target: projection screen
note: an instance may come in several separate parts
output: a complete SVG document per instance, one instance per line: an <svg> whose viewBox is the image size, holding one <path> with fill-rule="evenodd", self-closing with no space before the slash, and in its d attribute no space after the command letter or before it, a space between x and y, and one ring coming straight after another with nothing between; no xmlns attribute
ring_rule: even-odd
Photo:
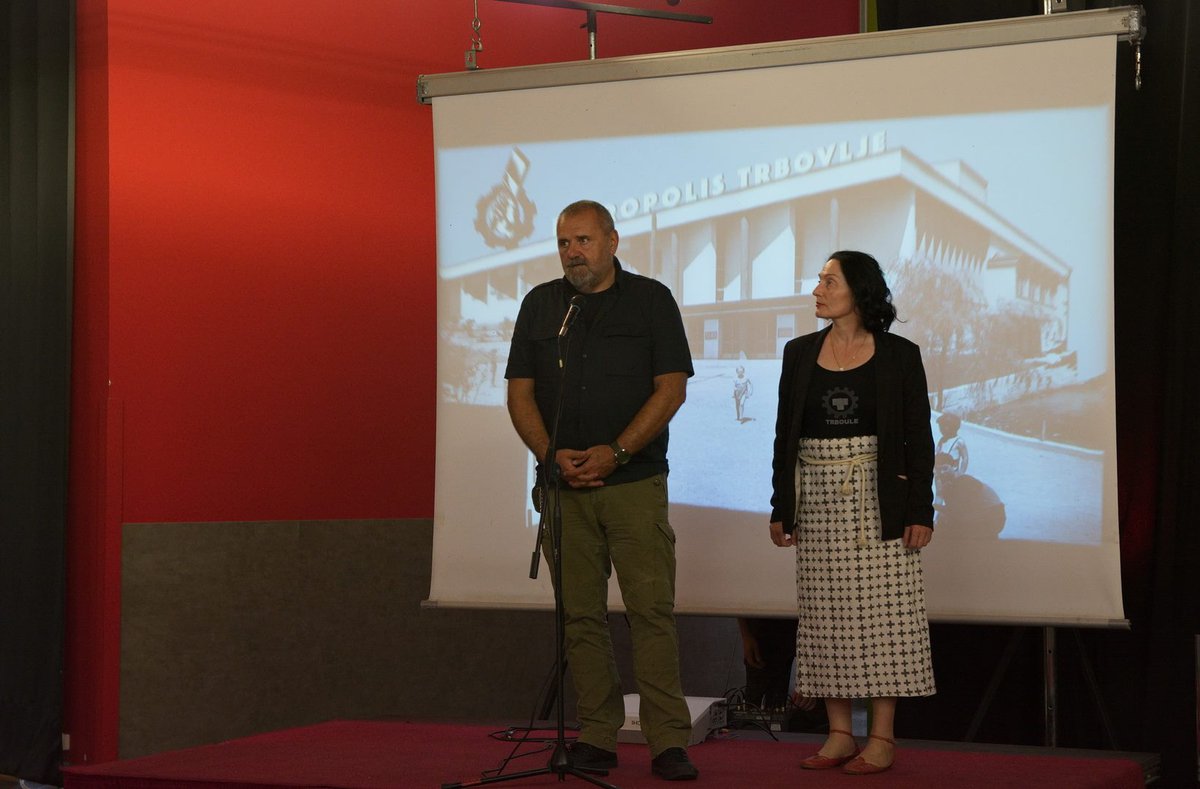
<svg viewBox="0 0 1200 789"><path fill-rule="evenodd" d="M818 329L811 296L818 270L835 248L863 249L883 263L901 318L891 329L921 345L929 381L935 441L967 462L938 478L936 538L922 554L931 620L1100 626L1122 622L1116 497L1112 257L1115 34L858 58L490 91L434 96L438 259L438 399L434 546L430 606L553 607L548 570L528 578L538 520L530 502L534 462L507 419L503 378L513 323L522 298L533 285L562 275L554 243L556 213L573 199L592 198L608 205L617 220L622 265L668 284L680 304L696 369L685 404L670 424L670 490L678 556L677 609L680 613L794 615L794 555L767 539L771 457L781 350L787 339ZM732 394L740 367L752 390L738 419ZM583 73L600 62L562 66ZM610 604L621 608L615 582Z"/></svg>

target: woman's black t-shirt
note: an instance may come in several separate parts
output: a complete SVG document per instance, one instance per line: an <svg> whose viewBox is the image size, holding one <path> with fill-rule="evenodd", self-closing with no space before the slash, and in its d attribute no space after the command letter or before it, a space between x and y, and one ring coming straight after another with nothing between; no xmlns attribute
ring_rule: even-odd
<svg viewBox="0 0 1200 789"><path fill-rule="evenodd" d="M876 363L873 357L864 364L848 371L832 371L817 365L811 378L803 412L801 435L808 438L842 438L877 434Z"/></svg>

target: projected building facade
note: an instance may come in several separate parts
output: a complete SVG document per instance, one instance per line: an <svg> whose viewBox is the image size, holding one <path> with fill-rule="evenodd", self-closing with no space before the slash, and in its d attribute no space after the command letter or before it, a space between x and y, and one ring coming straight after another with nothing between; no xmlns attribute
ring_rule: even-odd
<svg viewBox="0 0 1200 789"><path fill-rule="evenodd" d="M665 207L646 204L671 201L632 199L611 206L621 234L620 258L629 269L652 276L670 286L681 306L694 357L699 360L779 358L788 339L818 328L810 294L829 251L849 247L871 252L885 265L903 321L892 328L918 341L930 358L931 386L939 391L1045 368L1074 364L1067 345L1070 267L988 206L986 180L960 160L932 165L902 148L868 155L843 164L797 175L786 160L742 171L739 187ZM562 274L553 239L544 239L443 270L459 288L441 289L458 304L443 304L443 317L457 313L501 353L521 298L534 285Z"/></svg>

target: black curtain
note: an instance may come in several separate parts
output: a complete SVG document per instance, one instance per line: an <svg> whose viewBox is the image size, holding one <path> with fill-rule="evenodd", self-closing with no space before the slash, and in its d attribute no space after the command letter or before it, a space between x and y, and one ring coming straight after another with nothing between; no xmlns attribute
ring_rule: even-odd
<svg viewBox="0 0 1200 789"><path fill-rule="evenodd" d="M1115 350L1119 492L1123 590L1130 631L1057 629L1059 746L1159 753L1165 786L1197 785L1197 690L1196 635L1200 630L1200 538L1194 518L1200 510L1200 476L1191 449L1200 447L1200 414L1194 394L1200 390L1200 308L1200 94L1200 4L1170 0L1143 0L1147 33L1142 47L1143 86L1134 88L1134 47L1118 43L1114 216ZM1039 744L1043 743L1043 633L1040 629L935 625L933 633L938 696L900 707L898 729L902 736L958 739L971 730L978 741ZM1041 0L877 0L879 29L907 28L1041 14ZM1070 11L1114 7L1130 3L1071 1Z"/></svg>
<svg viewBox="0 0 1200 789"><path fill-rule="evenodd" d="M61 756L65 562L64 557L67 476L73 232L73 3L68 0L9 0L0 6L0 251L0 482L0 685L0 773L58 785Z"/></svg>
<svg viewBox="0 0 1200 789"><path fill-rule="evenodd" d="M1195 304L1200 290L1200 46L1200 6L1193 2L1144 1L1148 31L1143 48L1143 89L1136 92L1128 79L1118 79L1116 229L1118 429L1125 431L1126 443L1157 454L1144 458L1157 472L1155 479L1142 479L1135 467L1144 459L1139 453L1123 459L1121 468L1142 490L1130 490L1128 530L1153 529L1141 566L1123 562L1140 587L1125 594L1136 599L1134 631L1146 641L1146 661L1132 671L1135 686L1145 689L1140 709L1153 751L1162 751L1164 783L1169 786L1197 786L1198 744L1196 635L1200 630L1200 537L1195 520L1200 508L1200 477L1192 450L1200 445L1200 418L1194 394L1200 389L1200 351L1196 346L1200 320ZM1143 494L1157 503L1154 508L1139 508L1135 496ZM1132 73L1132 57L1125 47L1122 74ZM1127 665L1115 667L1109 681L1118 682L1117 672L1132 673ZM1148 431L1158 439L1156 447L1138 436Z"/></svg>

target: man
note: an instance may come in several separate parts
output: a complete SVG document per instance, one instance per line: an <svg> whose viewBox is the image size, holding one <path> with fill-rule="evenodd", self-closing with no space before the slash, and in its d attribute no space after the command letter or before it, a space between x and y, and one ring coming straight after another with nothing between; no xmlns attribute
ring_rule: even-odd
<svg viewBox="0 0 1200 789"><path fill-rule="evenodd" d="M579 201L565 208L557 220L557 241L564 277L533 288L523 301L514 330L507 371L509 412L517 433L539 460L538 473L560 475L562 520L562 589L567 657L575 685L581 732L571 751L572 766L588 771L617 767L616 736L626 717L607 621L607 587L611 568L615 568L631 627L635 676L641 700L641 725L651 750L653 773L669 780L695 779L698 773L685 752L692 725L680 684L677 637L673 613L675 577L674 535L667 517L667 424L685 400L686 381L694 372L679 309L666 285L624 270L615 256L619 240L610 212L597 202ZM548 458L561 378L563 393L556 454ZM578 317L560 342L560 330L571 302L579 305ZM569 350L563 366L559 367L559 342ZM542 550L550 555L548 538Z"/></svg>

